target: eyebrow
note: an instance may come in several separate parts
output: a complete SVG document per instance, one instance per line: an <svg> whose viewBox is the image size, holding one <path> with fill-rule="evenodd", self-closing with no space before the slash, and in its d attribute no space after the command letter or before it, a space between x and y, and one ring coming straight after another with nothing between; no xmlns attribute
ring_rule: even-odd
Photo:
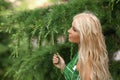
<svg viewBox="0 0 120 80"><path fill-rule="evenodd" d="M77 28L73 26L72 26L75 30Z"/></svg>

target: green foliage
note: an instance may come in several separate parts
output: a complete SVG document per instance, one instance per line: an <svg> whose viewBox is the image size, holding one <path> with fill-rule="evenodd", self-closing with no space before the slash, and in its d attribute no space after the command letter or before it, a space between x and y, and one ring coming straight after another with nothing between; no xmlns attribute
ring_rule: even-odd
<svg viewBox="0 0 120 80"><path fill-rule="evenodd" d="M61 75L59 70L55 69L53 65L52 64L52 57L54 53L59 52L64 58L67 64L76 51L77 53L76 45L75 45L68 43L67 38L67 31L71 26L71 24L73 16L81 12L86 11L90 11L94 13L100 20L102 24L103 28L103 32L106 38L107 49L108 49L110 60L110 68L111 72L115 72L115 73L112 73L114 79L116 80L120 79L118 75L118 72L116 72L119 68L117 66L114 70L114 63L111 58L113 54L116 50L120 49L120 22L119 24L120 18L120 10L119 12L120 1L118 0L110 0L112 1L105 0L107 1L101 0L102 1L96 0L92 1L88 0L70 0L69 2L64 4L56 5L43 9L39 9L26 11L18 12L14 12L10 15L4 16L0 15L0 32L2 33L6 33L10 36L8 40L9 40L9 44L8 48L11 53L10 59L12 67L8 69L4 79L6 79L6 77L15 79L16 80L62 80L64 79L63 75ZM65 43L63 44L59 44L57 39L62 35L65 39ZM37 44L35 47L33 43L35 39Z"/></svg>
<svg viewBox="0 0 120 80"><path fill-rule="evenodd" d="M11 74L9 75L13 76L11 75L16 74L12 77L16 78L13 80L34 80L32 79L39 80L48 80L48 77L51 80L55 79L55 78L54 74L56 73L57 75L56 76L59 77L58 75L59 74L55 72L58 71L53 68L52 70L51 66L53 66L52 61L52 56L54 55L51 55L57 51L58 53L60 48L64 48L66 46L64 45L54 45L56 46L51 46L41 47L41 48L36 50L31 53L33 54L29 54L24 52L24 54L21 53L21 55L19 55L19 57L15 59L13 59L13 64L14 62L13 67L15 68L11 68L6 74L7 76L10 72Z"/></svg>
<svg viewBox="0 0 120 80"><path fill-rule="evenodd" d="M6 2L5 0L4 0L0 0L0 11L10 9L11 6L12 8L11 3Z"/></svg>
<svg viewBox="0 0 120 80"><path fill-rule="evenodd" d="M10 54L8 46L9 40L9 34L5 32L1 32L1 25L6 24L1 22L7 21L6 20L6 18L5 18L1 15L3 10L5 11L6 10L10 9L11 4L4 1L5 0L0 0L0 79L2 79L5 73L7 68L8 68L10 61L8 61L8 57Z"/></svg>
<svg viewBox="0 0 120 80"><path fill-rule="evenodd" d="M8 34L4 32L0 32L0 78L2 78L5 73L6 70L9 65L10 61L8 61L8 57L10 56L9 48L8 47L9 39L9 35Z"/></svg>
<svg viewBox="0 0 120 80"><path fill-rule="evenodd" d="M120 77L120 62L111 61L110 68L111 73L114 80L119 80L120 79L119 75Z"/></svg>

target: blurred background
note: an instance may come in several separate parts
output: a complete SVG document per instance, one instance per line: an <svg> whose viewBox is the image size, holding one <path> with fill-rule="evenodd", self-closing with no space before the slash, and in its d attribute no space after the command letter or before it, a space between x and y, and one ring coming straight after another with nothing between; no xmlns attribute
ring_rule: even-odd
<svg viewBox="0 0 120 80"><path fill-rule="evenodd" d="M71 24L73 16L81 12L86 11L90 11L94 13L100 20L102 25L103 33L105 37L108 52L109 60L109 68L112 76L114 80L120 80L120 0L67 0L0 0L0 80L64 80L64 77L59 70L54 67L52 63L52 58L53 54L57 52L65 59L66 63L68 63L77 51L77 48L76 44L69 43L67 39L68 39L67 35L68 35L67 31L71 26Z"/></svg>

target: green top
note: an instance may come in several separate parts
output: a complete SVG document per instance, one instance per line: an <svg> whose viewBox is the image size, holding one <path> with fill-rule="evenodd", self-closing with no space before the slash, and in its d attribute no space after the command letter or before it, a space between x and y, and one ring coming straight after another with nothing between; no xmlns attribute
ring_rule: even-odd
<svg viewBox="0 0 120 80"><path fill-rule="evenodd" d="M65 79L68 80L80 80L79 72L76 70L76 64L78 60L78 54L76 54L73 58L66 66L63 73L64 73Z"/></svg>

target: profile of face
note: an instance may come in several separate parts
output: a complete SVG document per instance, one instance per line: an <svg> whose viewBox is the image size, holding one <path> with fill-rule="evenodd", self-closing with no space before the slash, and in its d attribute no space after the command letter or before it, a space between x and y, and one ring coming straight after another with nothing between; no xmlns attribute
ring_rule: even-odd
<svg viewBox="0 0 120 80"><path fill-rule="evenodd" d="M69 36L69 40L68 38L69 42L80 44L83 45L81 44L85 44L90 45L87 43L89 42L87 41L92 42L94 43L94 39L95 41L98 40L99 41L98 37L99 38L100 38L102 34L102 31L99 19L97 19L97 17L91 13L79 13L81 14L77 14L77 15L73 17L72 27L68 30ZM93 43L89 43L91 44Z"/></svg>
<svg viewBox="0 0 120 80"><path fill-rule="evenodd" d="M78 30L77 30L73 19L72 26L68 31L69 35L69 40L68 38L69 42L70 42L79 44L80 42L80 38Z"/></svg>

